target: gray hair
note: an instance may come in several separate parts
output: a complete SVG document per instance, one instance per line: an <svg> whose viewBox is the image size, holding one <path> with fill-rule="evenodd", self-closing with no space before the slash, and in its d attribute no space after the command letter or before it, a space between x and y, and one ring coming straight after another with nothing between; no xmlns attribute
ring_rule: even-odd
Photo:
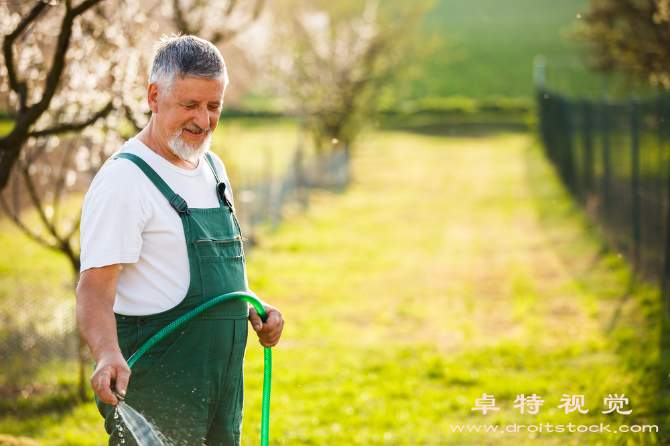
<svg viewBox="0 0 670 446"><path fill-rule="evenodd" d="M163 35L154 46L155 55L153 59L149 83L156 83L166 95L175 88L175 76L178 75L182 79L189 77L214 80L221 79L224 83L224 90L228 83L228 78L225 63L217 47L206 40L190 35L182 36L174 34L170 37Z"/></svg>

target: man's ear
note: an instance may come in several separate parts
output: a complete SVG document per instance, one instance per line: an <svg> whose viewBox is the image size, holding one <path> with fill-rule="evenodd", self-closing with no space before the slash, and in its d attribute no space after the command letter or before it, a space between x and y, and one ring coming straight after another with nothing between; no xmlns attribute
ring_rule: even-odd
<svg viewBox="0 0 670 446"><path fill-rule="evenodd" d="M161 94L156 83L151 83L148 87L148 93L147 97L148 103L150 110L154 113L158 113L158 103L160 94Z"/></svg>

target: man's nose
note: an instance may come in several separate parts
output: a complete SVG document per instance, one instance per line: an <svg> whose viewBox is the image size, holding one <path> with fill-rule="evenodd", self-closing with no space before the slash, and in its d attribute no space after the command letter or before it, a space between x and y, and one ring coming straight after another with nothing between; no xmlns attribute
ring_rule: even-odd
<svg viewBox="0 0 670 446"><path fill-rule="evenodd" d="M193 122L202 129L206 129L210 127L209 122L209 114L206 107L198 107L193 117Z"/></svg>

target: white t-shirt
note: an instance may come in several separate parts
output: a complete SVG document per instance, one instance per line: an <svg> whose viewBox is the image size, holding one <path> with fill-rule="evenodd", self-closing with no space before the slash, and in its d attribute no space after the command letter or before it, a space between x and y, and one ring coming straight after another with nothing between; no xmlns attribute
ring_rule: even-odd
<svg viewBox="0 0 670 446"><path fill-rule="evenodd" d="M116 313L126 315L148 315L168 310L182 301L186 294L190 281L190 270L184 232L180 217L162 193L131 160L117 159L105 164L95 177L85 197L81 222L81 271L114 264L123 264L117 287L117 292L113 308ZM196 169L188 170L177 167L151 150L136 138L130 138L119 151L138 155L178 194L185 200L190 208L210 208L219 207L215 178L207 162L202 157ZM231 188L222 162L215 154L210 152L220 179L226 183L226 193L232 204Z"/></svg>

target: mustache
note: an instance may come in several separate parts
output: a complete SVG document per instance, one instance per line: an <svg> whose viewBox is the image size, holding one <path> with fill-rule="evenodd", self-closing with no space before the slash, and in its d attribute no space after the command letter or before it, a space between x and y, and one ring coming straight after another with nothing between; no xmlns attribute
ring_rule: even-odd
<svg viewBox="0 0 670 446"><path fill-rule="evenodd" d="M209 127L202 128L194 124L192 125L183 125L180 130L180 134L182 133L184 129L191 131L189 132L198 133L208 133L211 131Z"/></svg>

